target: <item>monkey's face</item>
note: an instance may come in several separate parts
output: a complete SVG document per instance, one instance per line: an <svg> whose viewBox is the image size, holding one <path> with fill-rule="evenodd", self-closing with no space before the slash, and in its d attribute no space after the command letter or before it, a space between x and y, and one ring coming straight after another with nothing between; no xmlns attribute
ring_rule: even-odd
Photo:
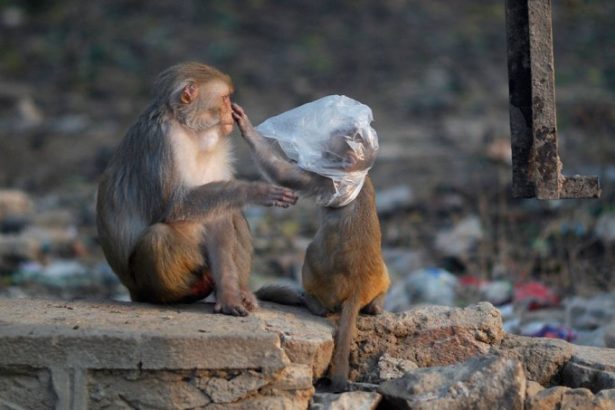
<svg viewBox="0 0 615 410"><path fill-rule="evenodd" d="M182 100L183 105L180 109L180 117L187 126L197 132L207 132L217 130L221 136L227 136L233 131L234 123L232 116L231 99L232 88L224 82L215 80L185 90L184 93L188 93L188 97Z"/></svg>
<svg viewBox="0 0 615 410"><path fill-rule="evenodd" d="M231 95L232 91L226 83L219 81L215 81L200 86L201 94L201 111L199 115L199 121L205 128L218 127L222 136L227 136L233 131L234 123L232 115L231 100Z"/></svg>

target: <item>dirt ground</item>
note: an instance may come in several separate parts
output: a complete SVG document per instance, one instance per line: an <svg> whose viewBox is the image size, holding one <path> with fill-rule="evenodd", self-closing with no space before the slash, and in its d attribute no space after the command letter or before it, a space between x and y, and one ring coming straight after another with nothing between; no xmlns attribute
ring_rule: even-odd
<svg viewBox="0 0 615 410"><path fill-rule="evenodd" d="M550 285L563 295L588 294L615 287L613 271L615 228L603 232L615 209L615 144L611 143L615 127L615 8L613 1L560 1L553 6L560 153L566 174L599 175L604 194L597 200L538 201L513 199L510 193L509 136L504 4L500 1L443 1L354 1L294 3L270 0L196 2L144 1L112 1L92 3L70 0L53 3L0 1L0 187L22 190L32 196L38 213L65 209L82 247L61 257L75 259L92 268L103 262L96 240L93 205L97 180L123 133L147 103L156 73L178 61L197 60L216 66L232 75L236 86L234 98L246 108L255 122L328 94L345 94L371 106L382 149L371 174L380 193L405 186L413 196L381 214L384 250L403 250L421 256L393 273L400 278L413 267L439 266L457 275L473 275L484 279L503 278L514 283L534 278ZM257 254L255 273L291 278L295 276L305 243L315 231L315 209L307 202L287 211L249 209ZM470 216L481 222L478 240L454 239L468 246L454 256L437 247L436 238ZM236 134L238 177L257 179L258 175ZM19 264L4 265L2 284L10 284Z"/></svg>

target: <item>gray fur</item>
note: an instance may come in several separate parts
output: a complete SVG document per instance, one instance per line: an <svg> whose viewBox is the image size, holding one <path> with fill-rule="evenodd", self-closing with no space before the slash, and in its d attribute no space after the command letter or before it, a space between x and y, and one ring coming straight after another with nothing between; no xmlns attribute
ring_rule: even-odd
<svg viewBox="0 0 615 410"><path fill-rule="evenodd" d="M296 196L288 189L260 182L249 182L233 180L217 181L194 187L189 186L182 181L175 162L174 147L170 139L171 127L178 125L191 132L198 132L194 128L204 109L197 101L179 103L179 93L186 84L217 80L225 82L228 77L209 67L194 62L173 67L162 73L158 80L154 101L139 117L120 143L101 178L97 200L97 223L100 244L111 267L131 293L133 300L153 302L176 302L202 298L215 287L217 298L216 308L225 313L243 315L256 306L254 298L248 288L248 277L250 272L253 252L250 231L241 209L247 202L267 206L288 206L296 201ZM214 120L221 115L222 105L210 109ZM228 144L228 138L224 134L217 144ZM209 91L200 89L206 98Z"/></svg>

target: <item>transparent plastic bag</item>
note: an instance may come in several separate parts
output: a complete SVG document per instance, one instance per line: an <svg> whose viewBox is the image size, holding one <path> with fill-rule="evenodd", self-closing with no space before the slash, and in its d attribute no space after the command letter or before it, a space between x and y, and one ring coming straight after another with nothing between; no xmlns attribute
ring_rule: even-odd
<svg viewBox="0 0 615 410"><path fill-rule="evenodd" d="M276 140L287 157L303 169L329 178L333 181L334 191L331 195L315 198L320 206L339 207L346 205L356 198L362 187L367 173L374 163L379 146L376 131L369 125L373 120L372 111L368 106L342 95L331 95L303 105L268 119L255 128L266 137Z"/></svg>

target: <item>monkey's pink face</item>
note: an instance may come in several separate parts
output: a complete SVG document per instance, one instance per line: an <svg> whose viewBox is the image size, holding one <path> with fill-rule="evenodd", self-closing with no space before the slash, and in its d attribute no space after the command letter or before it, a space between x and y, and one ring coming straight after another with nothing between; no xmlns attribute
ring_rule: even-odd
<svg viewBox="0 0 615 410"><path fill-rule="evenodd" d="M234 121L232 116L231 97L230 92L223 96L222 95L221 124L222 130L224 137L232 133L234 126Z"/></svg>
<svg viewBox="0 0 615 410"><path fill-rule="evenodd" d="M203 113L203 119L205 123L216 124L219 126L221 134L225 136L229 135L233 130L234 125L234 121L232 116L231 97L232 90L227 84L221 81L215 81L202 86L202 95L205 100L206 108Z"/></svg>

